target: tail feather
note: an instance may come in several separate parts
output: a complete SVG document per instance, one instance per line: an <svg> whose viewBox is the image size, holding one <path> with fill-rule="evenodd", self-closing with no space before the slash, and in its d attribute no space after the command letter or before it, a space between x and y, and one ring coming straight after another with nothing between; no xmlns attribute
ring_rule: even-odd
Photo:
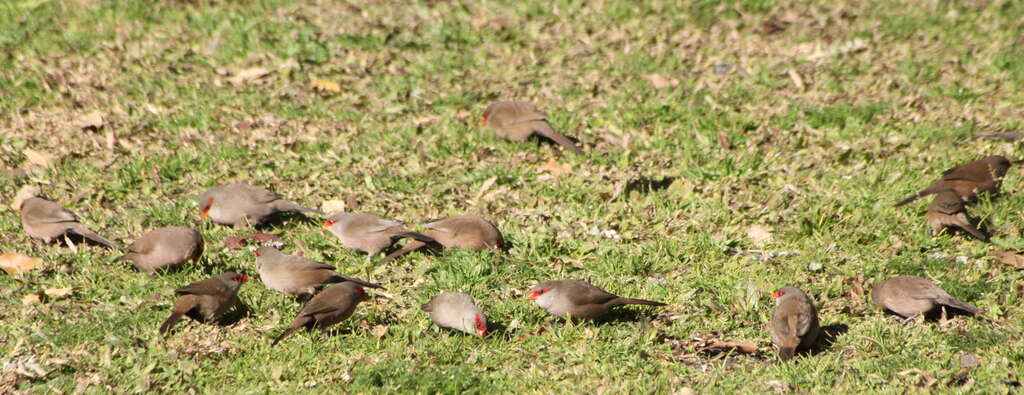
<svg viewBox="0 0 1024 395"><path fill-rule="evenodd" d="M956 308L961 310L966 311L972 314L978 314L982 310L970 304L951 297L936 298L936 302L940 304Z"/></svg>
<svg viewBox="0 0 1024 395"><path fill-rule="evenodd" d="M280 335L272 341L271 346L271 347L275 346L282 340L291 334L297 329L300 327L298 326L292 326L287 329Z"/></svg>
<svg viewBox="0 0 1024 395"><path fill-rule="evenodd" d="M963 222L965 223L959 224L959 227L970 234L977 239L985 242L989 242L989 237L983 233L974 226L968 222Z"/></svg>
<svg viewBox="0 0 1024 395"><path fill-rule="evenodd" d="M293 202L288 201L284 200L278 200L275 204L276 208L281 211L298 211L312 213L320 215L325 215L327 214L319 210L299 205Z"/></svg>
<svg viewBox="0 0 1024 395"><path fill-rule="evenodd" d="M347 281L352 282L364 287L373 288L377 288L379 289L384 287L379 284L369 282L355 278L344 276L339 275L333 278L339 282Z"/></svg>
<svg viewBox="0 0 1024 395"><path fill-rule="evenodd" d="M893 206L895 207L899 207L905 205L914 201L922 197L927 195L926 191L922 191L910 196L909 196L898 202Z"/></svg>
<svg viewBox="0 0 1024 395"><path fill-rule="evenodd" d="M660 306L666 306L667 304L660 302L653 301L641 299L631 298L618 298L616 305L637 305Z"/></svg>
<svg viewBox="0 0 1024 395"><path fill-rule="evenodd" d="M584 151L574 144L570 139L554 130L546 121L535 121L543 124L543 127L535 127L535 132L578 154L583 154Z"/></svg>
<svg viewBox="0 0 1024 395"><path fill-rule="evenodd" d="M419 240L414 240L402 248L391 253L375 263L374 262L374 266L383 264L391 261L411 252L423 247L427 245L427 243Z"/></svg>
<svg viewBox="0 0 1024 395"><path fill-rule="evenodd" d="M434 239L430 237L420 233L411 231L407 231L397 234L393 237L400 238L411 238L418 241L426 243L437 243Z"/></svg>
<svg viewBox="0 0 1024 395"><path fill-rule="evenodd" d="M113 249L119 249L122 247L117 243L105 238L94 232L90 230L82 224L75 224L70 230L74 233L92 241Z"/></svg>
<svg viewBox="0 0 1024 395"><path fill-rule="evenodd" d="M307 316L299 316L284 332L272 341L271 346L272 347L279 343L282 340L290 335L296 330L300 328L305 327L314 323L311 317Z"/></svg>
<svg viewBox="0 0 1024 395"><path fill-rule="evenodd" d="M174 311L170 316L170 317L165 320L159 329L159 333L164 334L170 330L177 322L181 320L185 313Z"/></svg>

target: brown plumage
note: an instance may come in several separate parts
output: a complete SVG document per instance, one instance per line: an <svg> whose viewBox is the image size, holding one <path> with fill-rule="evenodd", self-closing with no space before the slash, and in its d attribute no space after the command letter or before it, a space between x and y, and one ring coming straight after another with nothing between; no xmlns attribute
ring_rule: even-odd
<svg viewBox="0 0 1024 395"><path fill-rule="evenodd" d="M934 235L937 235L944 231L947 227L958 228L968 233L979 240L988 241L989 237L975 227L973 219L968 216L964 203L954 190L948 189L936 193L934 198L926 214L927 221L931 227Z"/></svg>
<svg viewBox="0 0 1024 395"><path fill-rule="evenodd" d="M27 234L34 238L41 239L46 243L50 243L67 234L75 234L94 242L110 248L117 249L121 248L119 244L103 237L92 231L84 225L78 222L78 216L56 203L39 197L31 197L21 202L20 211L22 225Z"/></svg>
<svg viewBox="0 0 1024 395"><path fill-rule="evenodd" d="M427 229L422 233L431 239L446 250L458 248L479 251L485 249L491 249L496 251L502 247L504 243L501 233L494 224L483 218L472 215L458 215L430 222L423 226ZM410 242L404 247L390 254L381 260L377 264L385 263L431 244L431 243L415 240Z"/></svg>
<svg viewBox="0 0 1024 395"><path fill-rule="evenodd" d="M352 282L344 282L330 286L308 301L288 328L271 343L272 347L299 328L326 328L344 320L351 316L360 302L368 298L363 288Z"/></svg>
<svg viewBox="0 0 1024 395"><path fill-rule="evenodd" d="M944 190L951 189L964 201L970 201L979 193L996 191L1000 188L1003 179L1011 165L1010 161L1002 156L995 155L982 158L945 171L940 179L933 182L930 186L919 192L906 198L894 205L898 207L909 203L922 197Z"/></svg>
<svg viewBox="0 0 1024 395"><path fill-rule="evenodd" d="M338 238L345 247L351 249L367 253L370 259L389 247L402 238L410 238L429 243L434 240L425 235L405 229L403 222L369 213L341 213L329 217L322 225Z"/></svg>
<svg viewBox="0 0 1024 395"><path fill-rule="evenodd" d="M574 319L598 319L604 317L613 307L632 304L636 305L665 306L666 304L649 300L620 297L583 281L571 280L549 280L541 283L530 289L527 299L534 301L537 305L551 314L560 317L568 316Z"/></svg>
<svg viewBox="0 0 1024 395"><path fill-rule="evenodd" d="M211 322L218 318L238 303L237 293L242 283L248 282L248 277L242 274L231 272L227 272L218 276L195 282L175 290L176 294L180 295L172 310L171 314L160 327L159 333L167 333L184 315L201 322Z"/></svg>
<svg viewBox="0 0 1024 395"><path fill-rule="evenodd" d="M162 227L150 231L128 246L128 252L121 258L134 264L142 272L153 273L159 269L179 264L189 260L196 262L203 255L204 243L202 236L195 229L179 227Z"/></svg>
<svg viewBox="0 0 1024 395"><path fill-rule="evenodd" d="M254 225L261 225L272 215L283 212L298 211L325 215L321 211L299 205L283 199L280 195L263 188L243 183L233 183L212 188L203 193L196 201L200 209L200 217L208 217L216 223L226 225L243 226L249 224Z"/></svg>
<svg viewBox="0 0 1024 395"><path fill-rule="evenodd" d="M774 343L779 350L780 359L787 360L792 359L798 349L810 349L816 342L820 333L820 326L817 311L810 297L800 289L793 287L784 287L771 294L777 303L769 324L769 329Z"/></svg>
<svg viewBox="0 0 1024 395"><path fill-rule="evenodd" d="M896 276L879 283L873 288L871 294L873 303L879 308L888 310L900 316L908 319L931 311L940 305L952 307L973 314L981 312L979 308L950 296L947 292L926 279L916 276Z"/></svg>
<svg viewBox="0 0 1024 395"><path fill-rule="evenodd" d="M565 136L555 131L546 119L546 115L535 108L531 103L518 101L500 101L490 104L484 112L480 124L490 127L499 137L514 141L523 141L533 135L538 135L551 140L578 154L582 155L583 151Z"/></svg>
<svg viewBox="0 0 1024 395"><path fill-rule="evenodd" d="M275 248L268 246L262 246L255 251L257 268L262 282L270 289L289 295L294 295L304 297L312 296L319 288L328 283L351 281L363 286L380 289L379 285L340 275L333 266L326 265L301 256L285 254Z"/></svg>

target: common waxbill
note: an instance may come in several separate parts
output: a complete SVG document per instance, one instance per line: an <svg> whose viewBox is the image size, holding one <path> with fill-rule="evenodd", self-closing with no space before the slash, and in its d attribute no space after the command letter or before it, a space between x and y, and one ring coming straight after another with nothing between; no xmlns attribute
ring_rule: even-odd
<svg viewBox="0 0 1024 395"><path fill-rule="evenodd" d="M898 276L882 281L873 288L871 293L873 302L877 307L888 310L906 319L912 318L931 311L938 306L948 306L974 314L981 312L979 308L952 297L945 291L926 279L916 276Z"/></svg>
<svg viewBox="0 0 1024 395"><path fill-rule="evenodd" d="M195 282L174 291L180 296L172 309L172 313L160 327L159 332L164 334L185 315L199 322L211 322L218 318L238 303L237 293L242 283L248 282L248 276L233 272L227 272L218 276Z"/></svg>
<svg viewBox="0 0 1024 395"><path fill-rule="evenodd" d="M472 297L462 292L443 292L421 306L422 310L428 313L432 321L440 327L457 330L482 337L488 336L487 323L484 313L475 303Z"/></svg>
<svg viewBox="0 0 1024 395"><path fill-rule="evenodd" d="M363 288L355 283L346 281L329 287L318 294L306 303L290 326L271 343L272 347L298 329L304 327L308 329L315 327L324 328L331 326L351 316L360 302L369 299Z"/></svg>
<svg viewBox="0 0 1024 395"><path fill-rule="evenodd" d="M333 266L326 265L305 257L295 255L285 254L273 247L267 246L261 246L254 252L261 281L270 289L289 295L294 295L302 297L312 296L321 287L326 284L348 281L367 287L380 288L379 285L340 275Z"/></svg>
<svg viewBox="0 0 1024 395"><path fill-rule="evenodd" d="M142 272L153 273L159 269L179 264L189 260L196 262L201 257L204 247L204 241L199 232L192 228L176 227L161 227L150 231L128 246L128 252L121 258L130 262Z"/></svg>
<svg viewBox="0 0 1024 395"><path fill-rule="evenodd" d="M970 201L979 193L997 191L1000 187L1004 177L1011 165L1010 161L1002 156L992 155L946 170L939 180L934 181L930 186L913 195L906 198L894 205L898 207L909 203L919 198L952 188L963 201Z"/></svg>
<svg viewBox="0 0 1024 395"><path fill-rule="evenodd" d="M491 104L485 109L480 124L491 128L499 137L514 141L523 141L533 135L539 135L553 141L578 154L582 154L584 152L568 138L554 130L547 120L545 114L541 112L531 103L519 101L499 101Z"/></svg>
<svg viewBox="0 0 1024 395"><path fill-rule="evenodd" d="M394 243L402 238L410 238L429 243L434 241L430 237L406 229L403 222L370 213L339 213L330 217L323 223L323 227L327 229L338 238L345 247L367 253L369 259L375 256L383 250L391 247Z"/></svg>
<svg viewBox="0 0 1024 395"><path fill-rule="evenodd" d="M793 287L784 287L773 292L771 296L775 300L776 306L769 323L769 327L773 341L779 351L780 359L787 360L792 359L797 349L807 349L813 347L817 340L820 332L820 326L817 311L810 297L800 289Z"/></svg>
<svg viewBox="0 0 1024 395"><path fill-rule="evenodd" d="M483 218L473 215L458 215L430 222L423 226L427 229L422 233L431 238L446 250L458 248L479 251L485 249L491 249L497 251L503 246L504 242L501 233L494 224ZM419 240L415 240L410 242L404 247L390 254L376 264L381 264L395 259L430 244Z"/></svg>
<svg viewBox="0 0 1024 395"><path fill-rule="evenodd" d="M212 188L203 193L197 200L200 210L200 217L208 217L218 224L240 226L245 224L260 225L275 213L298 211L326 215L323 212L285 200L278 194L263 188L243 183L233 183Z"/></svg>
<svg viewBox="0 0 1024 395"><path fill-rule="evenodd" d="M976 238L983 241L989 241L988 236L983 233L974 226L973 221L967 214L964 202L960 198L955 191L948 189L936 193L933 200L926 213L926 218L933 231L933 235L937 235L942 232L948 227L959 228Z"/></svg>
<svg viewBox="0 0 1024 395"><path fill-rule="evenodd" d="M541 283L530 289L527 299L535 301L538 306L555 316L563 317L567 315L574 319L597 319L603 317L615 306L632 305L666 306L664 303L640 299L620 297L583 281L571 280L549 280Z"/></svg>
<svg viewBox="0 0 1024 395"><path fill-rule="evenodd" d="M31 197L22 201L20 208L21 220L23 227L27 234L34 238L40 239L47 243L53 242L66 234L75 234L110 248L117 249L121 248L119 244L103 237L92 231L84 225L78 222L78 218L75 214L56 203L40 197Z"/></svg>

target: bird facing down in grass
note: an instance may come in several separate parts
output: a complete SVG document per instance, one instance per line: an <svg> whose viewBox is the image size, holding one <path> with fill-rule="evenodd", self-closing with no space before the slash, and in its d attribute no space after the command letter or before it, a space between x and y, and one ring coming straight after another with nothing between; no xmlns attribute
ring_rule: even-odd
<svg viewBox="0 0 1024 395"><path fill-rule="evenodd" d="M172 309L172 313L160 327L159 333L167 333L182 317L186 316L200 322L213 322L238 303L237 293L241 285L248 281L248 277L243 274L232 272L226 272L218 276L195 282L174 291L179 297Z"/></svg>
<svg viewBox="0 0 1024 395"><path fill-rule="evenodd" d="M432 321L439 326L460 331L478 336L482 338L487 336L487 320L482 310L476 304L472 297L462 292L443 292L421 306L422 310L428 313Z"/></svg>
<svg viewBox="0 0 1024 395"><path fill-rule="evenodd" d="M204 241L199 232L192 228L176 227L161 227L150 231L128 246L128 253L122 256L123 259L132 263L142 272L153 273L157 270L182 263L189 260L196 262L202 255L204 247Z"/></svg>
<svg viewBox="0 0 1024 395"><path fill-rule="evenodd" d="M212 188L203 193L196 201L200 209L200 217L209 218L215 222L224 225L243 226L249 224L256 226L263 224L269 217L277 213L297 211L325 215L323 212L282 199L281 195L263 188L243 183L233 183Z"/></svg>
<svg viewBox="0 0 1024 395"><path fill-rule="evenodd" d="M120 244L105 238L94 232L84 225L78 222L78 216L56 203L40 197L31 197L22 201L20 205L20 212L22 225L27 234L46 243L50 243L67 234L72 234L80 236L86 239L113 249L121 249Z"/></svg>
<svg viewBox="0 0 1024 395"><path fill-rule="evenodd" d="M964 202L960 198L954 190L948 189L936 193L934 198L928 209L926 216L927 221L931 227L933 235L938 235L947 228L958 228L968 233L974 237L982 241L988 241L989 237L980 231L974 224L974 220L968 216Z"/></svg>
<svg viewBox="0 0 1024 395"><path fill-rule="evenodd" d="M879 308L888 310L906 319L912 318L929 312L939 306L948 306L964 311L973 315L982 312L979 308L950 296L947 292L928 280L920 277L906 275L908 276L896 276L878 283L872 290L871 294L873 303Z"/></svg>
<svg viewBox="0 0 1024 395"><path fill-rule="evenodd" d="M1012 164L1008 159L1002 156L994 155L977 160L946 170L941 177L926 188L894 204L898 207L914 201L922 197L946 190L952 190L964 201L973 200L977 194L981 193L998 191L1008 170Z"/></svg>
<svg viewBox="0 0 1024 395"><path fill-rule="evenodd" d="M534 135L542 136L578 154L582 154L583 150L574 144L570 139L554 130L547 120L546 115L538 110L531 103L519 101L500 101L490 104L484 111L480 124L493 130L497 136L508 140L520 142Z"/></svg>
<svg viewBox="0 0 1024 395"><path fill-rule="evenodd" d="M772 293L772 297L775 301L776 306L769 323L769 329L774 343L778 349L780 358L784 360L792 359L798 349L810 349L816 342L820 332L820 327L817 311L810 297L800 289L793 287L783 287Z"/></svg>
<svg viewBox="0 0 1024 395"><path fill-rule="evenodd" d="M583 281L571 280L549 280L536 285L530 289L527 299L534 301L538 306L555 316L562 317L568 316L573 319L598 319L604 317L613 307L627 305L665 306L667 304L648 300L620 297Z"/></svg>
<svg viewBox="0 0 1024 395"><path fill-rule="evenodd" d="M354 312L359 303L369 298L363 288L356 283L346 281L329 287L318 294L308 301L288 328L272 342L272 346L278 343L296 330L304 327L308 329L317 328L325 329L350 317Z"/></svg>

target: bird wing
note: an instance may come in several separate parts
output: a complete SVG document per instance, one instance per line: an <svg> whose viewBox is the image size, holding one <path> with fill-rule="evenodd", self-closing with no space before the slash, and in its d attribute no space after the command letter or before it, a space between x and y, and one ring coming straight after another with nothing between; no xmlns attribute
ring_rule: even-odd
<svg viewBox="0 0 1024 395"><path fill-rule="evenodd" d="M569 292L565 292L566 296L572 303L577 305L596 304L604 304L619 297L595 286L586 283L573 281L566 287Z"/></svg>
<svg viewBox="0 0 1024 395"><path fill-rule="evenodd" d="M176 294L210 295L219 294L227 292L227 288L218 278L210 278L195 282L175 290Z"/></svg>
<svg viewBox="0 0 1024 395"><path fill-rule="evenodd" d="M56 203L55 202L45 201L45 203L42 207L43 215L40 222L45 223L76 222L78 221L77 215Z"/></svg>
<svg viewBox="0 0 1024 395"><path fill-rule="evenodd" d="M942 180L952 181L955 180L962 180L976 182L983 182L991 179L991 172L987 164L981 161L975 161L956 167L947 170L943 172Z"/></svg>

